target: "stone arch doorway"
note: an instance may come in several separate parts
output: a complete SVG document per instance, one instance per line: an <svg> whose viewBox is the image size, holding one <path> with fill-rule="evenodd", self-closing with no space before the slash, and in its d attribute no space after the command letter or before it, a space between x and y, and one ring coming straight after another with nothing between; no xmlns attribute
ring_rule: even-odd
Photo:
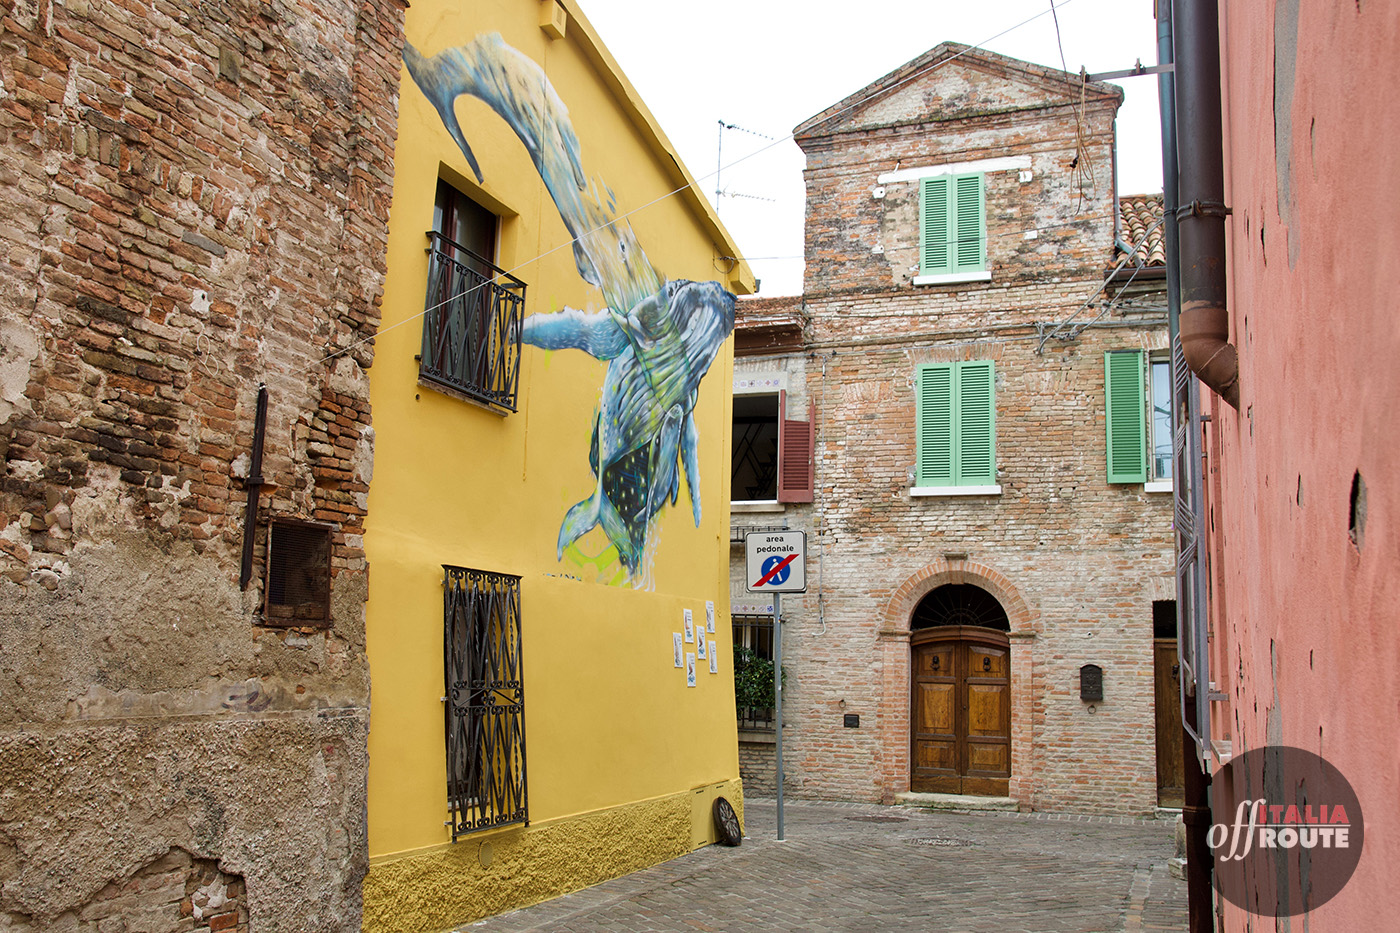
<svg viewBox="0 0 1400 933"><path fill-rule="evenodd" d="M1011 662L1008 615L996 597L980 587L966 583L948 583L930 590L915 607L910 617L910 790L920 792L1007 796L1011 774Z"/></svg>

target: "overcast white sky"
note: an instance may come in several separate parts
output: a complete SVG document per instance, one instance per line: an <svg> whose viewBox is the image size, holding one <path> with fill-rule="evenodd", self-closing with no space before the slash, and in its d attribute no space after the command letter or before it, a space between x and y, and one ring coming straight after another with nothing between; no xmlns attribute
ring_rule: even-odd
<svg viewBox="0 0 1400 933"><path fill-rule="evenodd" d="M945 40L962 42L1051 67L1063 67L1050 0L872 0L852 2L771 0L578 0L582 8L713 203L721 121L744 128L723 132L720 215L762 282L762 296L800 294L802 282L803 156L791 140L774 145L762 136L783 139L798 124ZM1065 66L1076 74L1082 64L1092 73L1156 64L1156 31L1151 0L1054 0ZM1119 191L1128 195L1162 190L1156 77L1120 79L1127 96L1118 116ZM991 41L983 41L1038 14L1045 14ZM737 164L730 164L766 146L772 147Z"/></svg>

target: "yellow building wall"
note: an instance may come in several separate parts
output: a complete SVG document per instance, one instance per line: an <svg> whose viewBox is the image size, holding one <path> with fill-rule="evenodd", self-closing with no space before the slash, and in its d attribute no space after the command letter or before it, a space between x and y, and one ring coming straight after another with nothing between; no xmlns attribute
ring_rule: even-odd
<svg viewBox="0 0 1400 933"><path fill-rule="evenodd" d="M700 386L696 407L703 520L695 527L687 483L651 527L653 565L643 579L630 579L598 527L556 561L556 542L566 510L594 491L588 448L607 365L580 351L522 347L517 412L505 416L418 383L418 365L435 189L440 176L501 216L497 264L527 282L525 313L604 309L601 291L580 278L566 229L525 148L503 119L478 99L459 97L454 110L485 178L480 184L429 101L404 71L383 314L371 376L375 454L364 546L371 567L366 639L372 678L368 827L371 868L365 883L365 930L419 930L443 928L590 884L712 842L708 804L720 792L740 807L728 607L729 398L733 342L727 340ZM716 258L738 252L685 196L660 199L678 187L662 142L626 99L632 93L572 6L564 39L553 39L539 26L541 6L531 0L415 0L407 15L407 41L427 57L492 31L544 69L577 130L584 170L609 185L652 264L670 279L715 280L743 292L750 273ZM444 742L443 564L520 576L530 826L504 827L450 843ZM703 630L708 600L715 604L719 673L698 661L696 688L673 663L672 639L687 608Z"/></svg>

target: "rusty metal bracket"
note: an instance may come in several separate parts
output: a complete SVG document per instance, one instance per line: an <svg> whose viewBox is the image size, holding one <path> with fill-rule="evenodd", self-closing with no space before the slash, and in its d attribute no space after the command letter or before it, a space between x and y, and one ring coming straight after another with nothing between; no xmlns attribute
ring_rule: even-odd
<svg viewBox="0 0 1400 933"><path fill-rule="evenodd" d="M1175 213L1176 219L1181 220L1189 217L1204 216L1216 216L1222 218L1232 215L1232 209L1222 202L1197 199L1177 208Z"/></svg>
<svg viewBox="0 0 1400 933"><path fill-rule="evenodd" d="M1144 66L1139 58L1131 69L1091 74L1085 74L1081 68L1081 78L1085 81L1096 82L1129 77L1169 73L1173 73L1175 68L1173 63L1169 63L1152 66Z"/></svg>

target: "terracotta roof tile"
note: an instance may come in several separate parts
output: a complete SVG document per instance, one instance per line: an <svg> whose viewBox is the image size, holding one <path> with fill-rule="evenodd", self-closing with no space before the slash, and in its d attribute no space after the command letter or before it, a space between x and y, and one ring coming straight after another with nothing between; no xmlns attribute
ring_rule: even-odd
<svg viewBox="0 0 1400 933"><path fill-rule="evenodd" d="M1139 252L1148 266L1166 266L1164 228L1160 225L1148 232L1163 215L1163 196L1159 194L1119 196L1119 204L1122 226L1121 240L1135 246L1143 242L1143 249ZM1115 263L1121 259L1123 250L1115 249Z"/></svg>

